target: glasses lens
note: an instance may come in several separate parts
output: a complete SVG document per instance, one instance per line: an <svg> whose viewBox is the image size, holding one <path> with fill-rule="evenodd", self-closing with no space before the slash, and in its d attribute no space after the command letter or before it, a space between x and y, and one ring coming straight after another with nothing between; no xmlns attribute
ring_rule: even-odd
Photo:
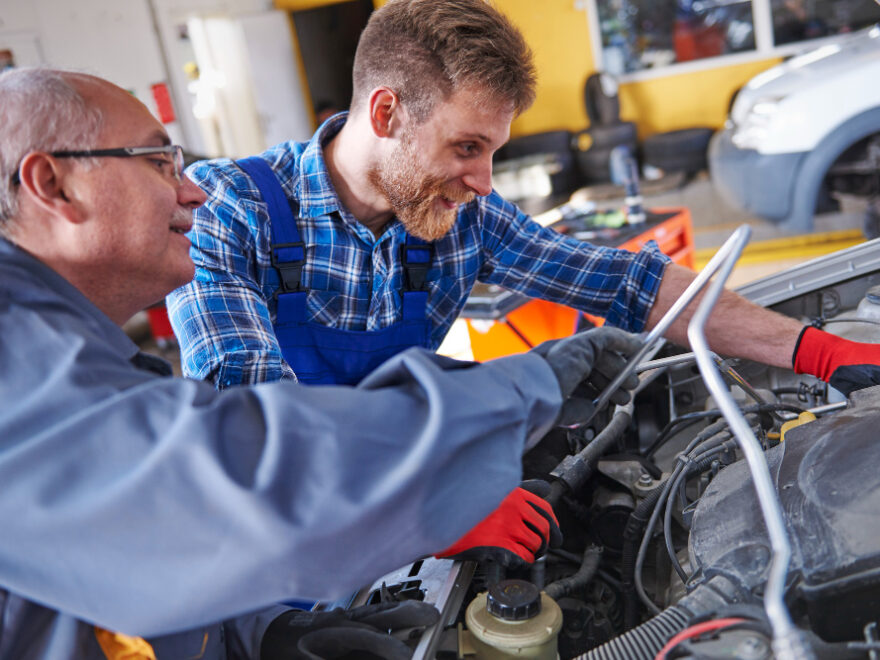
<svg viewBox="0 0 880 660"><path fill-rule="evenodd" d="M184 166L184 156L182 147L178 145L174 145L174 155L173 153L174 160L175 176L178 181L182 181Z"/></svg>

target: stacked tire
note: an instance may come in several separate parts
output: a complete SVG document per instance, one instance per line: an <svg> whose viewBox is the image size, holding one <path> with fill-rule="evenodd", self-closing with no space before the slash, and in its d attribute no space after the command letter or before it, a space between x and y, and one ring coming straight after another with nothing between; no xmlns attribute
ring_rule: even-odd
<svg viewBox="0 0 880 660"><path fill-rule="evenodd" d="M712 128L697 127L656 134L643 140L642 145L642 160L643 166L651 166L666 173L681 172L691 175L708 168L707 155L709 142L714 132Z"/></svg>
<svg viewBox="0 0 880 660"><path fill-rule="evenodd" d="M589 128L575 134L572 146L581 175L587 183L605 183L611 181L611 153L614 148L625 145L634 156L638 150L638 137L635 123L621 121L619 116L620 108L617 82L612 76L602 73L594 73L588 77L584 89L584 104L590 124Z"/></svg>

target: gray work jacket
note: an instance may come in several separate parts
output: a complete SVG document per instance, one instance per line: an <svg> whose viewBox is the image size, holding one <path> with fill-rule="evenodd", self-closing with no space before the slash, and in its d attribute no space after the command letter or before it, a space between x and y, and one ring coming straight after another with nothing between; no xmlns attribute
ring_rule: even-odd
<svg viewBox="0 0 880 660"><path fill-rule="evenodd" d="M355 388L273 383L218 392L208 383L162 376L145 368L135 343L61 276L7 241L0 241L0 659L103 657L94 640L93 625L151 639L167 658L201 643L205 658L258 657L259 637L280 609L272 605L293 598L335 599L411 561L447 547L489 513L520 480L520 453L551 426L561 404L558 384L545 360L533 354L508 357L476 368L414 349L393 358Z"/></svg>

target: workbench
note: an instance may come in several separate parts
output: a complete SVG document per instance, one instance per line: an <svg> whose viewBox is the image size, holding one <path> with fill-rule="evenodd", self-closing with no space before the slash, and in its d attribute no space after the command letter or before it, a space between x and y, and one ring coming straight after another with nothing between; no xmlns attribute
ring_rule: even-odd
<svg viewBox="0 0 880 660"><path fill-rule="evenodd" d="M562 305L535 299L492 285L478 283L472 291L460 315L465 319L474 359L481 361L525 351L546 340L568 336L586 323L600 326L604 320ZM690 214L687 208L655 208L646 211L646 221L636 224L626 224L618 228L600 227L593 223L591 214L563 217L549 227L595 245L615 247L638 252L647 241L655 240L661 251L671 257L674 262L692 269L694 265L694 242Z"/></svg>

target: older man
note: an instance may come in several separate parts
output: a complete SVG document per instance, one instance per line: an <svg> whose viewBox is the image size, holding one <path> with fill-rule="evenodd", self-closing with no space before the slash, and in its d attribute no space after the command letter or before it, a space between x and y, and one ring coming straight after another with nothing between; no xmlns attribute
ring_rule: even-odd
<svg viewBox="0 0 880 660"><path fill-rule="evenodd" d="M182 155L147 109L127 92L97 77L45 70L19 70L0 75L0 295L0 484L0 658L96 658L117 639L105 629L150 636L159 657L258 657L267 637L284 645L315 623L313 618L268 605L294 597L334 598L410 561L448 547L466 551L477 523L513 494L523 502L501 526L516 532L507 549L531 558L546 544L554 523L552 512L539 497L518 491L521 452L554 422L575 387L599 364L609 370L636 346L625 334L597 333L558 344L543 357L532 353L476 367L439 359L424 351L407 351L369 376L357 387L306 388L288 382L219 392L206 383L170 377L168 364L139 352L119 325L193 276L186 231L205 195L181 174Z"/></svg>

